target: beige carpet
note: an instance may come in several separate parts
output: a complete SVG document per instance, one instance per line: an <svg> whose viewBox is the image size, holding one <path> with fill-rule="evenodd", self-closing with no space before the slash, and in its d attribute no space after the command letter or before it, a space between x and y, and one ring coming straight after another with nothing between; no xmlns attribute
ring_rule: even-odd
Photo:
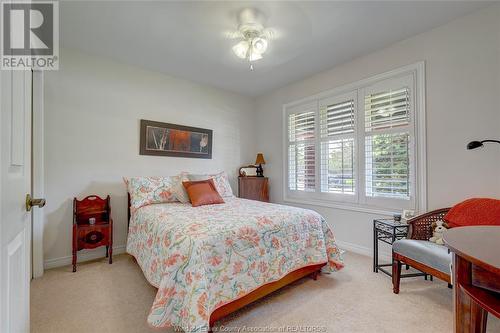
<svg viewBox="0 0 500 333"><path fill-rule="evenodd" d="M346 268L340 272L321 275L317 281L305 278L241 310L217 324L224 326L224 332L238 332L237 327L256 327L262 332L278 332L281 327L288 326L306 329L317 327L320 332L452 332L452 291L441 281L426 281L422 278L402 279L400 295L393 295L390 278L380 273L372 273L371 258L354 254L346 253ZM157 289L148 284L139 268L128 255L115 256L113 265L108 265L104 259L79 265L77 273L72 273L70 266L47 271L43 277L31 283L31 332L159 332L148 328L146 318ZM500 320L489 315L488 332L500 332ZM172 333L172 328L164 330Z"/></svg>

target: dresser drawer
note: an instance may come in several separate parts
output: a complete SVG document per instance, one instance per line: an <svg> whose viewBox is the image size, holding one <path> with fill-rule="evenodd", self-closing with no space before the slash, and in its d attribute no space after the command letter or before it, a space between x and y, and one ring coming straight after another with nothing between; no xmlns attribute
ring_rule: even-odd
<svg viewBox="0 0 500 333"><path fill-rule="evenodd" d="M238 196L241 198L269 202L268 181L268 177L239 177L239 187Z"/></svg>

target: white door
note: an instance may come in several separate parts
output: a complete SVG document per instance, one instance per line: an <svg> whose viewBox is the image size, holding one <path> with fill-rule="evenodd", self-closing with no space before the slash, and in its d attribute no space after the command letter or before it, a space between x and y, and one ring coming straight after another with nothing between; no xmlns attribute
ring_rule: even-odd
<svg viewBox="0 0 500 333"><path fill-rule="evenodd" d="M0 233L0 332L29 332L29 291L31 258L31 213L26 210L26 195L31 192L31 71L14 71L0 70L0 89L1 93L0 102L1 119L0 126Z"/></svg>

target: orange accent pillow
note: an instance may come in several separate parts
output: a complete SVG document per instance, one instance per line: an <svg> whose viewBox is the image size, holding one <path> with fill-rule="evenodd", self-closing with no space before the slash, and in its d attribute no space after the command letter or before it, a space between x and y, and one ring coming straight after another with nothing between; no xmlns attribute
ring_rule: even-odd
<svg viewBox="0 0 500 333"><path fill-rule="evenodd" d="M450 228L475 225L500 225L500 200L487 198L473 198L464 201L453 206L443 218L448 224Z"/></svg>
<svg viewBox="0 0 500 333"><path fill-rule="evenodd" d="M193 207L202 206L202 205L219 204L224 203L224 201L216 189L213 179L207 179L209 180L193 181L183 181L182 183L187 193Z"/></svg>

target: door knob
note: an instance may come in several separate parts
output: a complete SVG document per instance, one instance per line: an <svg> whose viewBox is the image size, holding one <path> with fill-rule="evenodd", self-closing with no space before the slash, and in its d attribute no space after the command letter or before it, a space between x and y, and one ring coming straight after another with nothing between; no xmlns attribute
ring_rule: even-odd
<svg viewBox="0 0 500 333"><path fill-rule="evenodd" d="M38 199L32 198L30 194L27 194L26 197L26 211L31 211L32 207L35 206L39 207L40 208L45 206L46 200L41 198Z"/></svg>

